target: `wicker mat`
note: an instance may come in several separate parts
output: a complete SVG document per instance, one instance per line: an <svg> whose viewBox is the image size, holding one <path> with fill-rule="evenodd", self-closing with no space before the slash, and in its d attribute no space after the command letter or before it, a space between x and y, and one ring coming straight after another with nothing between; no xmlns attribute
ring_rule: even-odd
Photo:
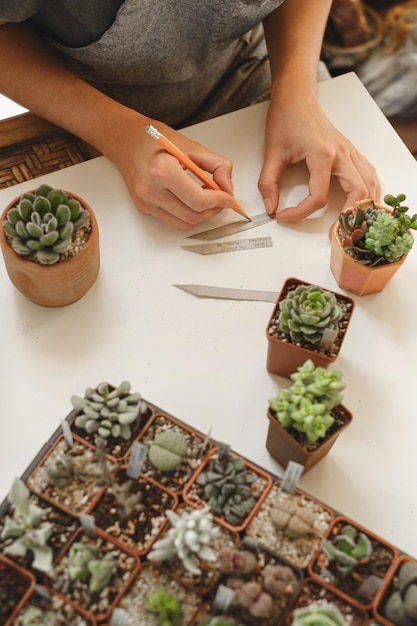
<svg viewBox="0 0 417 626"><path fill-rule="evenodd" d="M29 112L12 117L0 120L0 189L14 185L85 161L99 155L98 151L71 133Z"/></svg>

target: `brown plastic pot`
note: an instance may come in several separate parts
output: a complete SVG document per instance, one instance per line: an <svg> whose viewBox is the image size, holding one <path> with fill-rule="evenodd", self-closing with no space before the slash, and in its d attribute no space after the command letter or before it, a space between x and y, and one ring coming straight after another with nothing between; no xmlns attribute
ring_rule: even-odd
<svg viewBox="0 0 417 626"><path fill-rule="evenodd" d="M318 441L314 449L309 449L300 444L291 434L288 430L283 427L277 419L273 410L269 408L267 414L269 421L266 443L266 448L274 459L285 469L289 462L293 461L304 466L303 474L323 458L329 451L342 431L351 423L353 416L344 405L340 404L331 411L334 416L343 421L343 425L323 439Z"/></svg>
<svg viewBox="0 0 417 626"><path fill-rule="evenodd" d="M379 595L378 591L392 575L397 563L398 551L395 547L349 518L342 516L337 516L333 520L323 538L331 540L336 536L344 525L350 525L367 536L372 543L373 549L372 554L354 568L351 575L344 573L338 575L337 570L331 569L331 562L326 556L320 546L308 566L308 573L315 580L326 583L330 589L335 590L348 601L363 610L374 610ZM367 601L361 599L359 589L361 582L369 575L377 575L381 580L380 587L375 590L371 600ZM327 570L332 570L334 578L329 581Z"/></svg>
<svg viewBox="0 0 417 626"><path fill-rule="evenodd" d="M302 365L309 359L313 360L314 365L326 368L336 359L340 351L353 311L355 304L353 299L342 294L336 293L328 289L325 290L334 294L339 302L348 306L350 312L344 329L340 331L331 353L321 350L314 346L306 347L292 343L290 339L285 340L272 336L269 331L273 320L279 307L279 303L286 295L288 291L295 288L299 285L303 285L310 286L310 283L291 277L286 280L281 290L266 329L266 334L268 342L267 361L266 367L269 372L275 374L288 378Z"/></svg>
<svg viewBox="0 0 417 626"><path fill-rule="evenodd" d="M91 208L85 200L73 193L65 191L67 195L77 200L90 213L91 231L88 241L77 255L51 265L42 265L17 254L9 244L2 226L8 211L18 203L20 197L10 202L3 212L0 219L0 245L9 277L14 286L25 296L34 303L49 307L58 307L70 304L82 298L94 283L98 275L100 263L99 240L99 233L97 221Z"/></svg>
<svg viewBox="0 0 417 626"><path fill-rule="evenodd" d="M3 626L9 626L13 623L15 618L31 593L35 584L35 580L34 576L24 569L4 556L0 554L0 595L4 598L2 601L0 617L6 621L2 621ZM11 594L16 594L15 602L11 599ZM6 601L11 604L9 607L5 607Z"/></svg>
<svg viewBox="0 0 417 626"><path fill-rule="evenodd" d="M346 253L339 236L339 220L336 220L329 233L331 246L330 261L330 268L340 288L348 290L357 295L362 296L382 291L394 275L400 269L408 255L406 254L397 261L373 267L366 265L357 261ZM381 205L376 204L377 208L382 209L386 209Z"/></svg>

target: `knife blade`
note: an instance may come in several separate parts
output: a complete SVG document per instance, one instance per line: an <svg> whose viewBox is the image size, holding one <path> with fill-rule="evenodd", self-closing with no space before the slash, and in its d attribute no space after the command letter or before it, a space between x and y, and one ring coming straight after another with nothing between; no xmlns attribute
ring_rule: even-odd
<svg viewBox="0 0 417 626"><path fill-rule="evenodd" d="M190 235L186 238L191 238L209 240L220 238L256 227L275 220L275 219L264 212L251 217L251 223L246 220L241 220L218 227L197 233L193 235Z"/></svg>
<svg viewBox="0 0 417 626"><path fill-rule="evenodd" d="M203 285L187 284L174 284L174 286L180 289L200 298L211 298L237 300L256 301L260 301L272 303L276 302L278 298L278 292L235 288L229 288Z"/></svg>

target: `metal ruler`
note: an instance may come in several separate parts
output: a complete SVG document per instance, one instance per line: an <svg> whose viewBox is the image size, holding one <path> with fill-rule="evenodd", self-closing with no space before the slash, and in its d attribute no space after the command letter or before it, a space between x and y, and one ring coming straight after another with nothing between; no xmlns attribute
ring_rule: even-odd
<svg viewBox="0 0 417 626"><path fill-rule="evenodd" d="M203 285L185 284L175 284L174 286L180 289L200 298L213 298L220 299L241 300L260 301L276 303L279 293L271 291L255 290L236 288L229 288Z"/></svg>
<svg viewBox="0 0 417 626"><path fill-rule="evenodd" d="M193 235L189 235L188 238L211 240L223 237L253 228L274 221L274 217L270 216L264 212L251 217L251 222L244 220L240 220L229 224L204 231Z"/></svg>
<svg viewBox="0 0 417 626"><path fill-rule="evenodd" d="M273 247L272 237L259 237L248 239L238 240L227 242L222 242L196 245L192 246L182 246L182 248L196 253L206 255L219 253L230 252L260 248Z"/></svg>

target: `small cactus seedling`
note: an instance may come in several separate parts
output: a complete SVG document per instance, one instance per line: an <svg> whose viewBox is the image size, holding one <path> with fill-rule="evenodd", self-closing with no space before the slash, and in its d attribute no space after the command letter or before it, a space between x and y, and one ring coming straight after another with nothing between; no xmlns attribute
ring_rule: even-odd
<svg viewBox="0 0 417 626"><path fill-rule="evenodd" d="M178 468L187 454L187 444L185 439L181 433L173 430L167 430L158 435L149 449L148 457L151 464L157 469L163 472L167 472L172 471Z"/></svg>
<svg viewBox="0 0 417 626"><path fill-rule="evenodd" d="M106 383L100 383L95 389L91 388L86 389L84 397L80 397L75 395L71 397L71 402L74 408L80 412L75 421L75 425L89 433L95 433L104 440L110 437L128 439L132 436L131 425L137 421L147 410L146 404L139 393L130 393L131 384L127 381L123 381L117 388L113 389Z"/></svg>
<svg viewBox="0 0 417 626"><path fill-rule="evenodd" d="M31 552L34 558L32 564L33 568L50 575L53 570L52 565L53 555L52 548L46 544L53 530L52 523L41 524L45 513L42 509L30 501L30 492L21 479L15 478L8 496L8 500L14 508L11 516L5 516L4 525L1 535L1 539L14 538L14 542L4 548L4 554L23 558L27 552Z"/></svg>
<svg viewBox="0 0 417 626"><path fill-rule="evenodd" d="M152 550L148 555L148 559L152 561L163 561L178 556L186 569L193 574L198 575L202 572L199 566L199 560L214 561L216 556L210 545L219 532L219 527L213 526L213 519L208 507L188 512L177 513L170 510L165 511L172 525L166 536L155 542Z"/></svg>
<svg viewBox="0 0 417 626"><path fill-rule="evenodd" d="M49 265L59 262L61 254L66 252L71 246L73 232L85 226L89 219L89 214L75 198L68 197L64 191L56 189L44 184L37 188L34 193L25 193L20 197L18 205L7 212L7 218L3 223L3 227L14 251L21 256L45 265Z"/></svg>
<svg viewBox="0 0 417 626"><path fill-rule="evenodd" d="M320 366L315 367L311 360L307 360L291 377L293 384L288 388L281 389L277 397L270 400L269 404L282 426L287 429L292 428L305 434L307 440L311 443L325 437L328 430L334 423L334 418L331 414L332 409L336 407L342 400L341 392L345 386L342 380L341 372L334 370L328 370Z"/></svg>

